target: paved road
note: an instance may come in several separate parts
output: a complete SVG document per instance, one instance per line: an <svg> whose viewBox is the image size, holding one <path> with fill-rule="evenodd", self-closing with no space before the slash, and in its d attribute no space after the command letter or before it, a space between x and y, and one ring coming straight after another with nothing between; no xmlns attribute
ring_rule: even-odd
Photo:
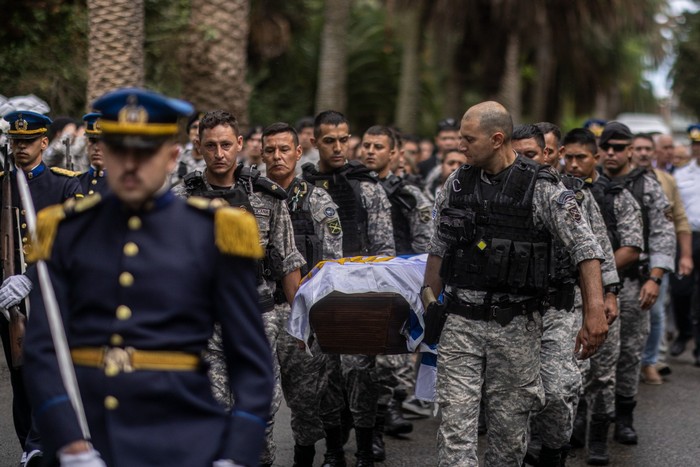
<svg viewBox="0 0 700 467"><path fill-rule="evenodd" d="M682 466L687 467L700 466L700 369L691 365L690 350L680 357L668 359L674 372L662 386L641 385L635 423L641 444L637 446L622 446L610 440L612 467L669 467ZM381 465L385 467L426 466L436 465L435 438L439 420L435 418L414 421L415 431L402 440L387 438L388 460ZM14 435L11 418L11 403L7 369L3 357L0 366L0 454L0 467L16 467L21 451ZM289 427L289 410L284 406L278 415L275 437L278 443L277 461L274 466L292 466L293 444ZM576 450L567 465L574 467L585 466L585 450ZM320 466L324 443L318 442L316 464ZM353 444L346 447L348 461L352 461ZM482 454L485 439L480 440Z"/></svg>

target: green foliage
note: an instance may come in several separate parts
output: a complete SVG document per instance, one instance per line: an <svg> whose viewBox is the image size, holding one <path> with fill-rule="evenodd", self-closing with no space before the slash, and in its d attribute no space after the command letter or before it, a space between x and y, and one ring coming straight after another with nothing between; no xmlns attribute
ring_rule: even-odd
<svg viewBox="0 0 700 467"><path fill-rule="evenodd" d="M0 94L9 97L32 93L47 101L51 108L51 115L82 115L85 109L85 91L87 80L87 12L85 0L52 0L16 2L5 0L0 2L0 9L3 13L3 24L0 30L0 74Z"/></svg>
<svg viewBox="0 0 700 467"><path fill-rule="evenodd" d="M671 77L673 81L673 89L685 109L700 117L700 81L698 77L698 69L700 69L700 11L693 13L686 12L683 17L682 27L678 29L676 36L676 48L677 58L671 72Z"/></svg>

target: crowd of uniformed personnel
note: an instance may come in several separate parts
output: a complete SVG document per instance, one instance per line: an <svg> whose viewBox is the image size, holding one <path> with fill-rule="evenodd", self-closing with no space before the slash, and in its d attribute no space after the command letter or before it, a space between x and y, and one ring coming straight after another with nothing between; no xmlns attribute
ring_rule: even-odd
<svg viewBox="0 0 700 467"><path fill-rule="evenodd" d="M697 289L700 222L695 184L700 174L700 124L689 128L693 160L669 177L670 160L652 159L647 142L663 144L665 136L635 135L621 122L591 122L564 135L549 122L514 126L508 110L494 101L471 106L460 120L441 120L433 142L376 124L355 138L344 114L330 110L292 124L279 122L242 132L236 116L225 110L196 111L187 103L139 89L121 89L95 100L77 137L61 146L48 141L50 118L26 110L7 114L9 151L16 166L9 174L18 235L15 253L22 270L3 272L0 306L31 313L24 342L25 366L13 364L9 320L0 319L0 329L14 392L13 411L16 432L23 449L22 465L38 465L42 457L68 466L213 465L217 467L271 465L275 462L274 419L283 397L290 408L295 467L312 466L318 441L325 440L324 466L346 466L345 445L352 429L356 440L355 466L371 466L386 459L383 436L405 434L414 429L401 410L427 416L432 405L409 396L417 379L411 355L325 355L314 340L309 354L284 328L300 281L319 261L344 257L428 254L423 289L427 343L438 344L436 401L441 413L436 464L444 466L478 465L477 435L489 431L485 465L563 466L571 449L587 446L588 464L607 465L608 427L614 423L614 439L624 444L637 444L633 421L639 379L658 385L666 368L659 360L668 276L675 277L674 303L678 336L670 352L677 356L694 335L698 366L700 347L691 315L692 293ZM49 331L50 304L40 290L34 261L47 261L91 433L86 435L62 378ZM17 169L25 174L37 212L38 239L32 242L17 188ZM178 145L178 121L185 119L188 142ZM42 159L48 150L53 168Z"/></svg>

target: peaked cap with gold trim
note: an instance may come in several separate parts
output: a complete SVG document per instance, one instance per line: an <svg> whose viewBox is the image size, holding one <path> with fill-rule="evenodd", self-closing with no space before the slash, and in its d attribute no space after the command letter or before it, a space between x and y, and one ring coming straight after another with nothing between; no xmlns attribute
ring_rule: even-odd
<svg viewBox="0 0 700 467"><path fill-rule="evenodd" d="M91 113L85 114L82 118L85 124L85 134L90 138L97 138L101 136L102 132L100 124L98 120L101 116L101 114L97 112L93 112Z"/></svg>
<svg viewBox="0 0 700 467"><path fill-rule="evenodd" d="M698 124L693 124L689 126L687 130L689 139L690 139L691 143L695 143L700 142L700 123L696 123Z"/></svg>
<svg viewBox="0 0 700 467"><path fill-rule="evenodd" d="M138 88L123 88L108 93L97 99L92 106L93 110L102 113L98 123L102 131L102 136L105 142L129 147L148 148L156 147L179 132L178 118L187 117L193 113L194 109L192 105L182 100L167 97L154 92Z"/></svg>
<svg viewBox="0 0 700 467"><path fill-rule="evenodd" d="M6 115L4 118L9 124L10 128L7 133L11 139L33 139L45 135L52 120L47 116L31 111L15 111Z"/></svg>

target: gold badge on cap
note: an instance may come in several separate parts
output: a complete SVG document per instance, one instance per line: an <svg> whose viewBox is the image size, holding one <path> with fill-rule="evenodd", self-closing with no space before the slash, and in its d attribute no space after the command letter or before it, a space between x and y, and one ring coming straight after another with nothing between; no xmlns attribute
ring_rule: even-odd
<svg viewBox="0 0 700 467"><path fill-rule="evenodd" d="M138 105L137 97L134 94L127 99L127 105L120 110L118 116L118 123L137 124L144 124L148 122L148 113L144 107Z"/></svg>
<svg viewBox="0 0 700 467"><path fill-rule="evenodd" d="M700 141L700 128L694 128L690 131L689 135L692 141Z"/></svg>
<svg viewBox="0 0 700 467"><path fill-rule="evenodd" d="M23 120L22 114L19 114L18 118L15 123L15 129L19 131L26 131L28 127L28 123L24 118Z"/></svg>

